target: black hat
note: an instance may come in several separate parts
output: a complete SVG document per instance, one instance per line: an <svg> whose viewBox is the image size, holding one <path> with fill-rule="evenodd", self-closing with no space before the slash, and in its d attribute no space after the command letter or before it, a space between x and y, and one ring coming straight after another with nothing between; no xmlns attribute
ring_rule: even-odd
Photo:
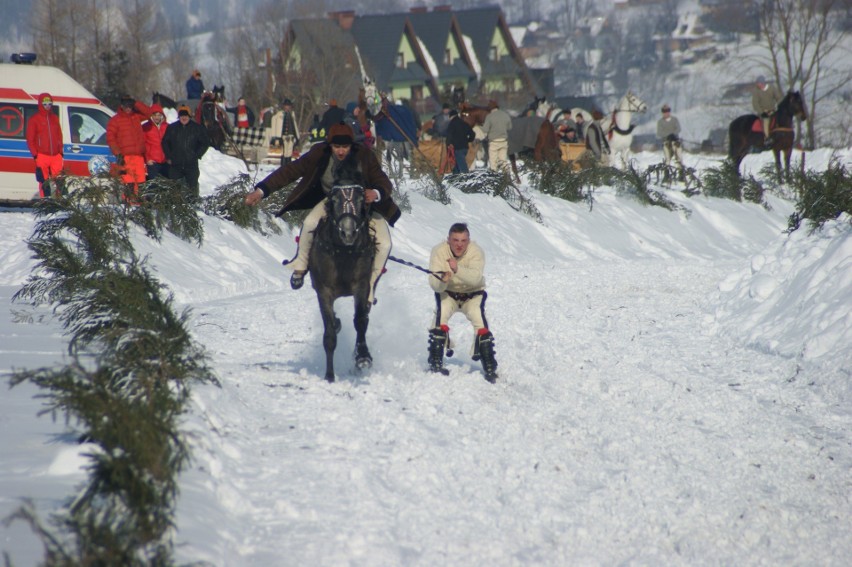
<svg viewBox="0 0 852 567"><path fill-rule="evenodd" d="M132 106L135 102L135 101L134 97L129 94L123 94L120 98L120 104L124 105L126 104Z"/></svg>
<svg viewBox="0 0 852 567"><path fill-rule="evenodd" d="M285 98L281 103L282 106L291 105L292 105L292 101L288 98Z"/></svg>
<svg viewBox="0 0 852 567"><path fill-rule="evenodd" d="M449 109L450 107L451 106L447 103L443 103L442 108L443 109Z"/></svg>

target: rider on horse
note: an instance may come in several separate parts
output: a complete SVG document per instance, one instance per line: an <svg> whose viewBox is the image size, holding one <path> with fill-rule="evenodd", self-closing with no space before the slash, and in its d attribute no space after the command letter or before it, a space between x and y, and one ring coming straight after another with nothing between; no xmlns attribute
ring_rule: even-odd
<svg viewBox="0 0 852 567"><path fill-rule="evenodd" d="M783 97L779 88L773 84L768 84L764 76L760 75L756 79L752 95L752 103L755 113L760 117L762 124L764 136L764 145L769 146L772 142L770 128L771 119Z"/></svg>
<svg viewBox="0 0 852 567"><path fill-rule="evenodd" d="M302 287L309 264L310 251L317 225L326 215L326 201L339 170L354 168L361 172L365 185L367 203L374 204L369 227L375 236L377 248L372 271L369 301L374 304L375 288L391 250L391 239L388 224L393 225L402 213L392 199L393 186L372 151L354 142L354 131L343 122L330 126L326 142L316 144L298 159L281 167L257 184L255 190L246 196L245 201L247 205L256 205L263 198L297 180L298 184L288 197L278 215L293 210L311 209L302 226L296 258L286 263L294 269L291 279L291 287L296 290Z"/></svg>

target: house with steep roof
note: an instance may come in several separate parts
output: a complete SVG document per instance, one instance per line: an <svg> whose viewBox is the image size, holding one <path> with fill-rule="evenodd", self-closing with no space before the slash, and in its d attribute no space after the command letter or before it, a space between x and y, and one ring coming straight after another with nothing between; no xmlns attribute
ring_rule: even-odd
<svg viewBox="0 0 852 567"><path fill-rule="evenodd" d="M533 79L513 38L500 6L488 6L484 7L455 11L454 16L458 22L475 65L477 80L471 87L470 92L477 92L486 98L503 99L499 102L513 106L523 105L541 90Z"/></svg>
<svg viewBox="0 0 852 567"><path fill-rule="evenodd" d="M454 89L463 88L469 98L481 104L492 98L507 106L523 106L540 91L514 41L501 9L497 6L454 11L446 5L431 9L415 8L409 12L358 16L352 11L329 12L328 18L291 21L286 35L283 66L289 89L300 88L314 93L314 98L335 98L346 101L354 100L361 85L361 69L383 91L389 93L394 100L407 99L419 113L432 113L449 100Z"/></svg>

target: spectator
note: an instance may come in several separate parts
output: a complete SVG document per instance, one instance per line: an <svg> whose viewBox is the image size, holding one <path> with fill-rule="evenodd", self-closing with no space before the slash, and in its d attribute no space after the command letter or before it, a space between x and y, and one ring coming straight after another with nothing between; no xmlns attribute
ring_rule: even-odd
<svg viewBox="0 0 852 567"><path fill-rule="evenodd" d="M200 71L196 69L186 82L187 99L194 100L201 99L204 91L205 90Z"/></svg>
<svg viewBox="0 0 852 567"><path fill-rule="evenodd" d="M168 166L165 154L162 147L162 141L168 126L164 115L162 105L155 103L150 107L151 113L149 120L142 127L145 139L145 159L147 170L147 180L157 177L168 177Z"/></svg>
<svg viewBox="0 0 852 567"><path fill-rule="evenodd" d="M39 194L41 198L50 197L50 184L45 185L45 181L53 178L61 173L64 165L63 152L63 137L58 115L53 112L53 100L51 94L43 93L37 96L38 104L38 112L30 118L27 124L26 139L29 150L35 161L35 172L39 187Z"/></svg>
<svg viewBox="0 0 852 567"><path fill-rule="evenodd" d="M75 113L70 115L71 142L77 144L81 143L81 130L83 126L84 122L82 115Z"/></svg>
<svg viewBox="0 0 852 567"><path fill-rule="evenodd" d="M198 123L190 119L190 108L184 105L179 108L178 115L178 121L169 125L163 138L162 146L169 165L168 170L169 178L175 180L184 180L190 191L189 197L197 200L200 196L198 180L200 175L198 162L210 146L210 141L206 129Z"/></svg>
<svg viewBox="0 0 852 567"><path fill-rule="evenodd" d="M342 108L338 107L336 99L333 98L328 101L328 108L323 115L320 121L320 129L318 133L320 138L325 138L332 125L335 125L345 121L345 112Z"/></svg>
<svg viewBox="0 0 852 567"><path fill-rule="evenodd" d="M237 128L247 128L254 127L255 120L255 116L253 112L246 104L244 97L240 97L236 106L234 107L226 107L226 111L233 113L235 118L234 123Z"/></svg>
<svg viewBox="0 0 852 567"><path fill-rule="evenodd" d="M508 132L512 129L512 124L510 115L501 109L496 101L492 100L488 102L489 113L482 126L488 145L489 168L494 171L506 171L509 165L508 156Z"/></svg>
<svg viewBox="0 0 852 567"><path fill-rule="evenodd" d="M577 112L575 116L575 126L577 141L582 143L585 139L585 120L584 116L581 112Z"/></svg>
<svg viewBox="0 0 852 567"><path fill-rule="evenodd" d="M150 117L151 109L128 94L121 96L119 109L107 124L107 142L110 149L115 156L121 171L121 178L123 182L132 185L133 195L138 195L138 185L147 179L145 159L146 144L142 123Z"/></svg>
<svg viewBox="0 0 852 567"><path fill-rule="evenodd" d="M679 136L681 129L678 119L671 114L671 108L668 104L664 104L661 109L662 115L657 124L657 137L663 142L664 159L664 163L667 167L674 158L681 179L684 173L684 167L682 159L682 144Z"/></svg>
<svg viewBox="0 0 852 567"><path fill-rule="evenodd" d="M273 135L279 132L282 140L283 149L281 160L281 167L299 155L299 143L300 133L293 108L292 101L286 97L281 103L281 110L274 115L271 124Z"/></svg>
<svg viewBox="0 0 852 567"><path fill-rule="evenodd" d="M448 148L452 147L455 160L455 165L453 169L453 173L468 173L467 155L469 149L469 145L475 138L475 134L472 128L458 114L456 110L449 111L450 121L447 131L446 140Z"/></svg>
<svg viewBox="0 0 852 567"><path fill-rule="evenodd" d="M560 119L556 122L555 127L557 135L562 142L571 143L577 143L576 133L577 125L571 117L571 109L563 109Z"/></svg>
<svg viewBox="0 0 852 567"><path fill-rule="evenodd" d="M591 112L593 120L587 128L585 138L586 150L578 159L588 161L592 161L602 166L608 166L609 162L610 148L605 135L599 122L605 116L599 111L595 110Z"/></svg>
<svg viewBox="0 0 852 567"><path fill-rule="evenodd" d="M437 114L433 117L433 126L434 134L442 138L446 137L451 120L450 113L450 105L447 103L443 103L441 112Z"/></svg>

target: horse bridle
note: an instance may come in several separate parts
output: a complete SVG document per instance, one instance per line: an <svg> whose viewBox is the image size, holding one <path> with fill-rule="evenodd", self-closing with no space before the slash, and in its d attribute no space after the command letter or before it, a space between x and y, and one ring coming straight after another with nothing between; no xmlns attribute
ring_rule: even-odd
<svg viewBox="0 0 852 567"><path fill-rule="evenodd" d="M620 112L642 112L641 108L641 104L634 106L634 100L638 101L640 99L631 93L629 97L624 97L628 99L628 108L625 109L620 107L620 106L613 110L613 114Z"/></svg>

